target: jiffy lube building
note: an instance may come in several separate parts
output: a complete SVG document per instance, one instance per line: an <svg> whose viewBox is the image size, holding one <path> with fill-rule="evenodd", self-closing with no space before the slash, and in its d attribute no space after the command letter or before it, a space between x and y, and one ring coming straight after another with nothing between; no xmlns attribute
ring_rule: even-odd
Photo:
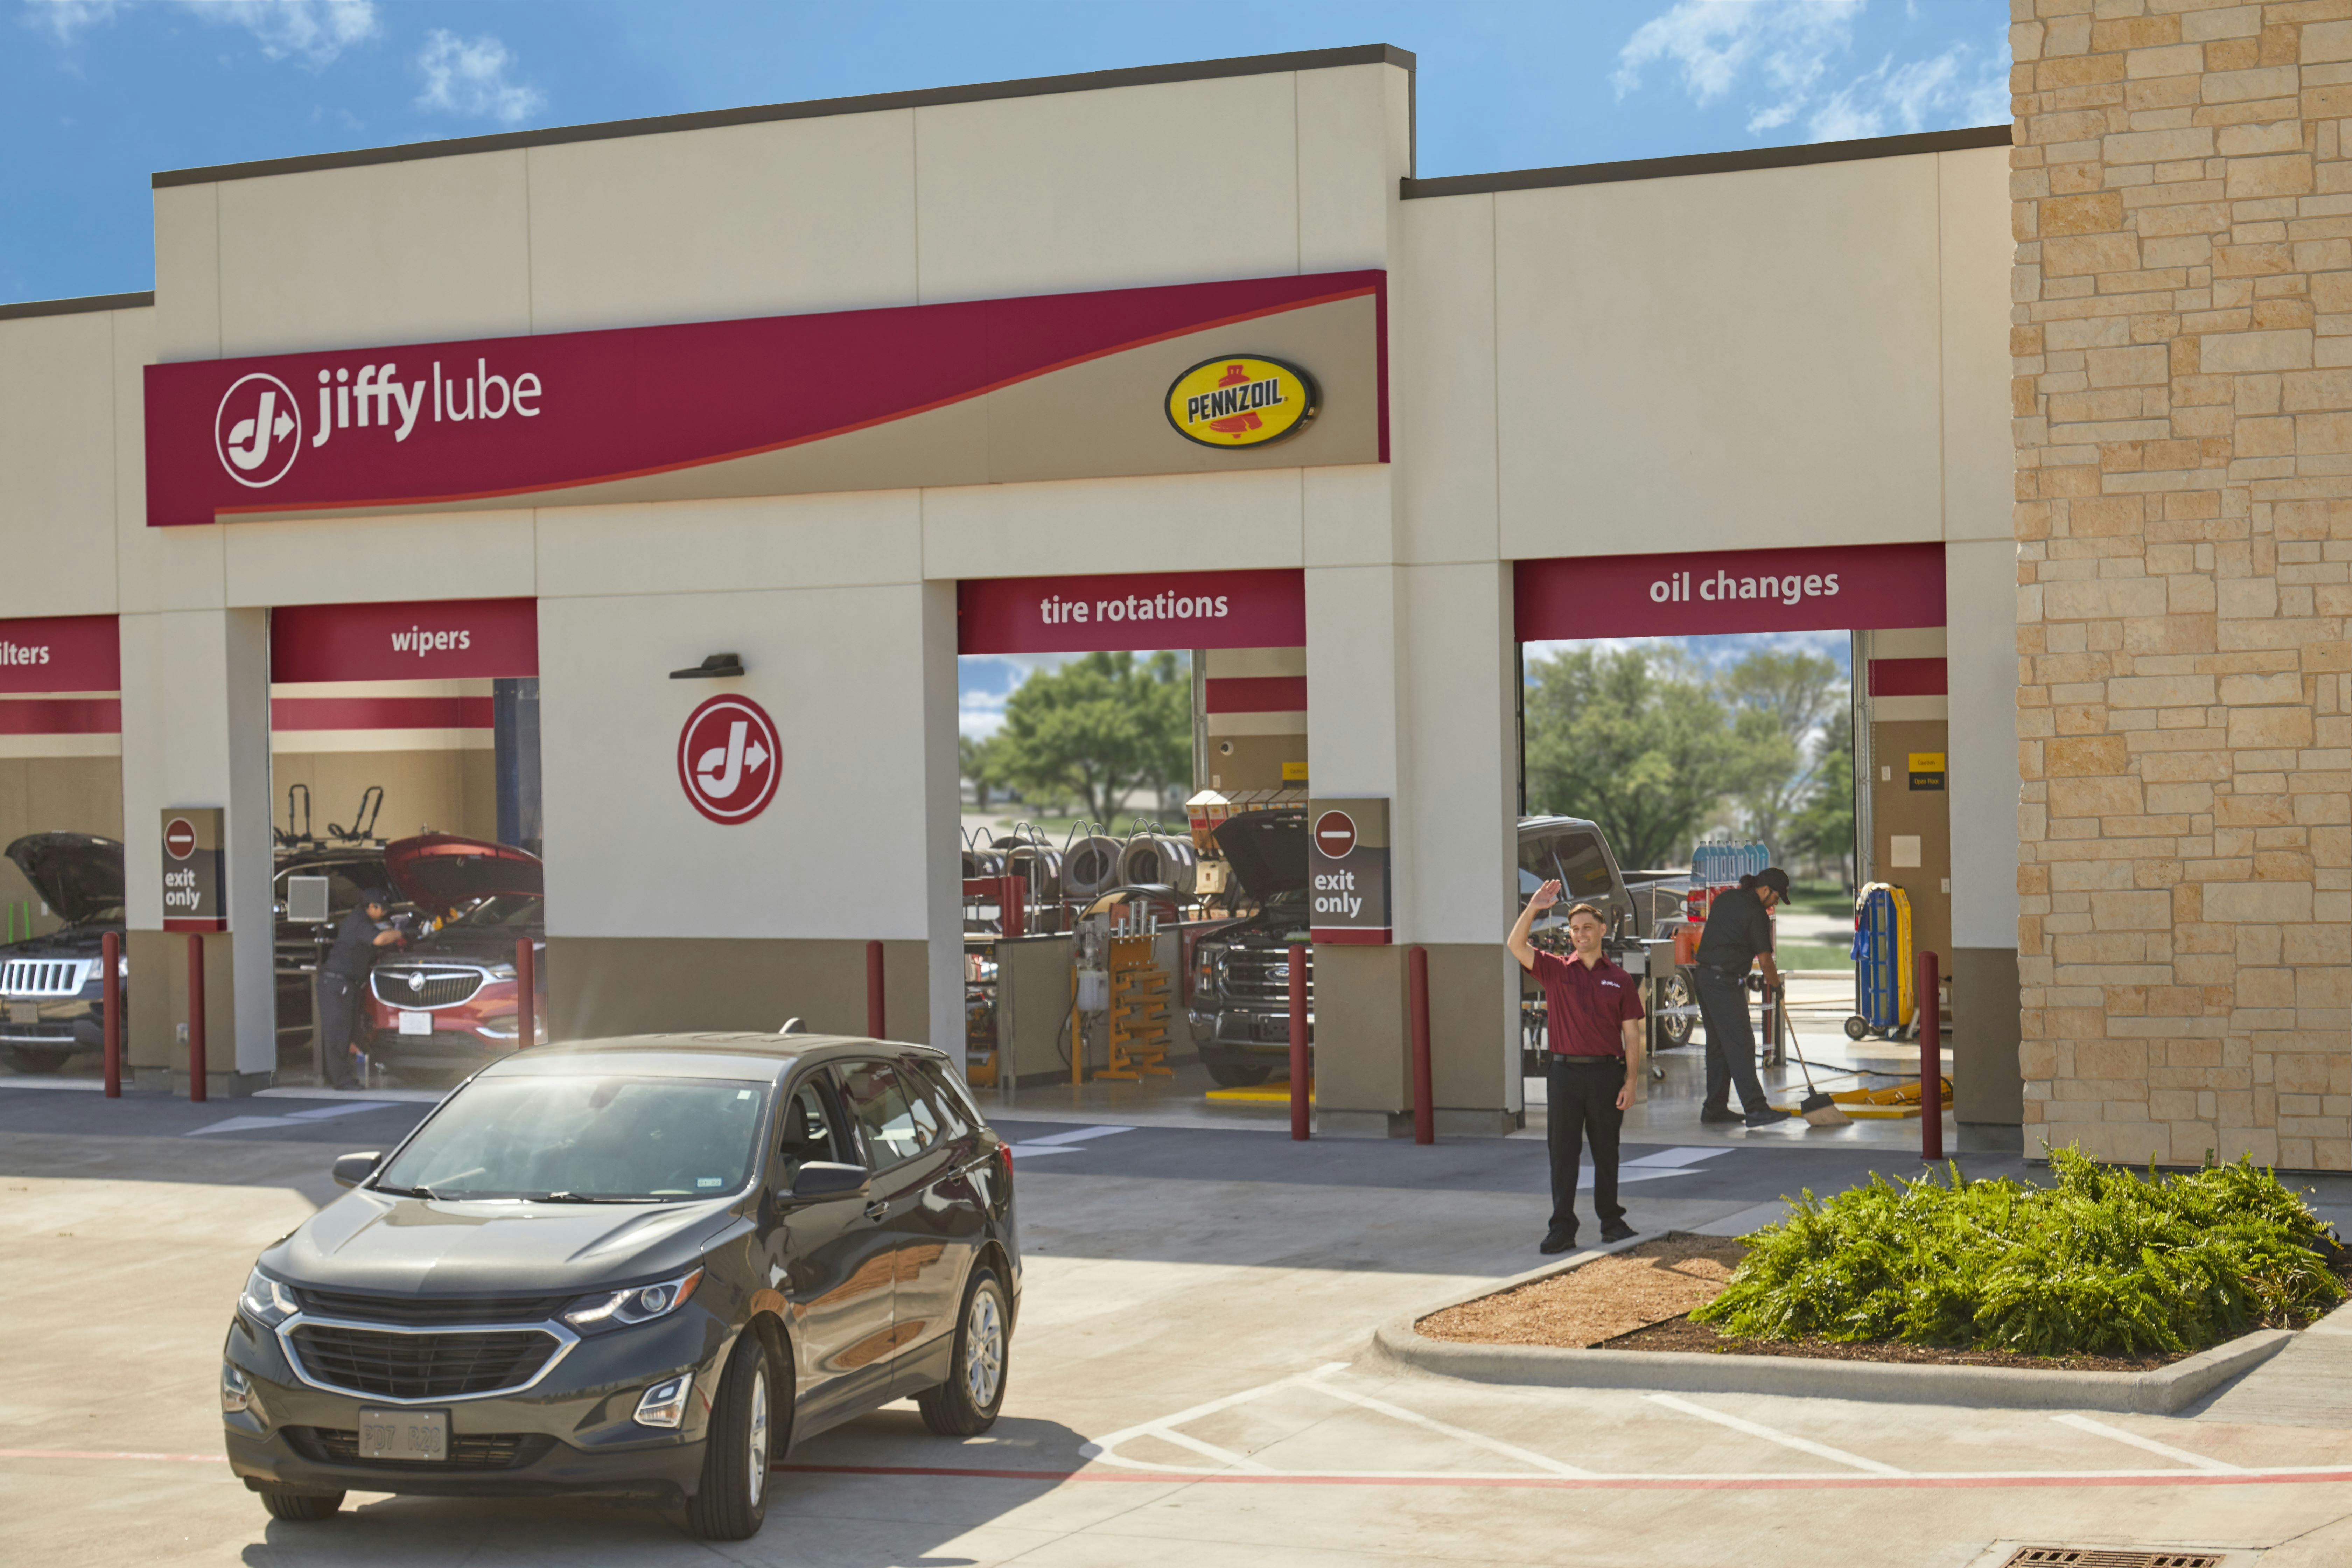
<svg viewBox="0 0 2352 1568"><path fill-rule="evenodd" d="M316 847L442 831L543 854L545 1033L866 1025L873 968L889 1034L974 1050L971 872L959 784L958 657L1173 649L1193 655L1197 785L1349 808L1347 853L1379 853L1382 922L1313 911L1315 1093L1327 1131L1390 1131L1411 1105L1409 950L1425 950L1440 1131L1499 1133L1523 1123L1521 980L1502 942L1522 889L1521 644L1727 632L1853 633L1860 869L1907 890L1915 943L1942 956L1960 1123L1997 1144L2058 1135L2130 1159L2252 1151L2296 1166L2352 1163L2345 1019L2344 554L2327 331L2336 269L2332 22L2234 30L2241 7L2122 23L2053 17L2019 51L2028 118L2011 127L1609 165L1418 178L1412 57L1378 46L681 116L157 174L155 293L0 309L0 834L81 833L123 843L131 1070L155 1082L185 1071L188 963L163 892L172 812L217 811L220 908L201 949L214 1091L270 1082L302 969L288 963L289 866ZM1202 158L1198 126L1278 127L1247 159ZM2140 88L2142 49L2171 49L2163 106Z"/></svg>

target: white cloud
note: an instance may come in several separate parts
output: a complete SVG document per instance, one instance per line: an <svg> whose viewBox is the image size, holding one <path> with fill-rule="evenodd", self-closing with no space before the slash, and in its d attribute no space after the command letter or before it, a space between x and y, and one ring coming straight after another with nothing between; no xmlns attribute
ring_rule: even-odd
<svg viewBox="0 0 2352 1568"><path fill-rule="evenodd" d="M1682 0L1636 29L1622 48L1612 81L1620 100L1641 88L1645 69L1664 62L1676 69L1683 90L1698 108L1740 94L1749 101L1746 129L1758 135L1802 121L1811 141L1840 140L2000 121L2010 117L2006 29L1997 29L1983 47L1960 41L1927 58L1902 63L1891 56L1832 92L1823 92L1834 65L1853 47L1853 26L1867 0Z"/></svg>
<svg viewBox="0 0 2352 1568"><path fill-rule="evenodd" d="M488 117L508 124L519 123L545 105L545 95L534 86L508 80L508 69L518 62L500 40L488 34L467 41L444 29L433 29L416 62L426 85L415 102L421 109L472 118Z"/></svg>
<svg viewBox="0 0 2352 1568"><path fill-rule="evenodd" d="M344 49L379 36L382 28L372 0L176 0L180 9L212 25L240 27L254 37L268 59L290 59L315 70L331 63ZM130 8L136 0L29 0L25 20L67 45L80 34Z"/></svg>

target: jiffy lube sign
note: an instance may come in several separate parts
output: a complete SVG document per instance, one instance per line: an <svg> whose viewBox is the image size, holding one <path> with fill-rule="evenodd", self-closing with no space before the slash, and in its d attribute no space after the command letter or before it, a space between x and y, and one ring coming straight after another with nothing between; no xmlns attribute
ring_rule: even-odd
<svg viewBox="0 0 2352 1568"><path fill-rule="evenodd" d="M1370 270L444 342L350 348L145 367L148 523L200 525L231 519L412 513L1384 461L1387 451L1381 323L1386 277ZM1170 384L1213 354L1242 382L1203 394L1199 431L1171 423Z"/></svg>
<svg viewBox="0 0 2352 1568"><path fill-rule="evenodd" d="M538 674L536 600L490 599L280 606L271 612L271 680L283 683L398 679L509 678Z"/></svg>
<svg viewBox="0 0 2352 1568"><path fill-rule="evenodd" d="M1304 574L1295 569L1249 571L1147 573L1045 578L968 579L959 584L959 652L975 654L1296 647L1305 643Z"/></svg>
<svg viewBox="0 0 2352 1568"><path fill-rule="evenodd" d="M1525 560L1515 563L1517 633L1522 641L1733 632L1882 629L1944 625L1944 546L1933 542Z"/></svg>
<svg viewBox="0 0 2352 1568"><path fill-rule="evenodd" d="M0 620L0 693L110 692L120 689L120 646L116 616L110 615Z"/></svg>

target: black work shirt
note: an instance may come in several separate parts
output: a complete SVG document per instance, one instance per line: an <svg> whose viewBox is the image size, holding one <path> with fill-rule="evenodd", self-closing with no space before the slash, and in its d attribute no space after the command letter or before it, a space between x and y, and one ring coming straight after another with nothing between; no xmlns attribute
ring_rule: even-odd
<svg viewBox="0 0 2352 1568"><path fill-rule="evenodd" d="M1624 1056L1622 1023L1644 1016L1637 984L1627 973L1604 957L1589 966L1579 957L1565 958L1537 949L1531 972L1543 989L1547 1003L1549 1049L1559 1055L1585 1058Z"/></svg>
<svg viewBox="0 0 2352 1568"><path fill-rule="evenodd" d="M357 982L366 977L376 960L375 940L380 931L378 924L368 917L363 909L355 909L347 913L338 928L333 944L321 967L324 973Z"/></svg>
<svg viewBox="0 0 2352 1568"><path fill-rule="evenodd" d="M1773 952L1772 922L1757 889L1730 888L1715 894L1696 952L1697 963L1745 975L1759 954Z"/></svg>

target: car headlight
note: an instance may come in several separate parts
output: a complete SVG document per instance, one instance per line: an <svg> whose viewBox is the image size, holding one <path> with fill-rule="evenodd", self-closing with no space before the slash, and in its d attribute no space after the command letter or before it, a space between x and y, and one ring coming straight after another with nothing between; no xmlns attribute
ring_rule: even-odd
<svg viewBox="0 0 2352 1568"><path fill-rule="evenodd" d="M609 1324L636 1324L664 1316L684 1304L692 1295L705 1271L698 1267L686 1274L653 1284L637 1286L586 1298L577 1306L563 1312L564 1321L575 1327L588 1328Z"/></svg>
<svg viewBox="0 0 2352 1568"><path fill-rule="evenodd" d="M517 972L512 962L500 961L492 963L485 966L485 972L492 981L513 981L517 976Z"/></svg>
<svg viewBox="0 0 2352 1568"><path fill-rule="evenodd" d="M239 1300L239 1307L250 1317L265 1326L273 1328L299 1310L299 1303L289 1289L257 1267L250 1273Z"/></svg>
<svg viewBox="0 0 2352 1568"><path fill-rule="evenodd" d="M649 1387L642 1397L633 1417L639 1425L674 1429L681 1425L692 1384L691 1374L681 1374Z"/></svg>
<svg viewBox="0 0 2352 1568"><path fill-rule="evenodd" d="M220 1384L221 1408L225 1414L244 1412L248 1409L253 1397L249 1382L241 1369L225 1360L222 1366Z"/></svg>

